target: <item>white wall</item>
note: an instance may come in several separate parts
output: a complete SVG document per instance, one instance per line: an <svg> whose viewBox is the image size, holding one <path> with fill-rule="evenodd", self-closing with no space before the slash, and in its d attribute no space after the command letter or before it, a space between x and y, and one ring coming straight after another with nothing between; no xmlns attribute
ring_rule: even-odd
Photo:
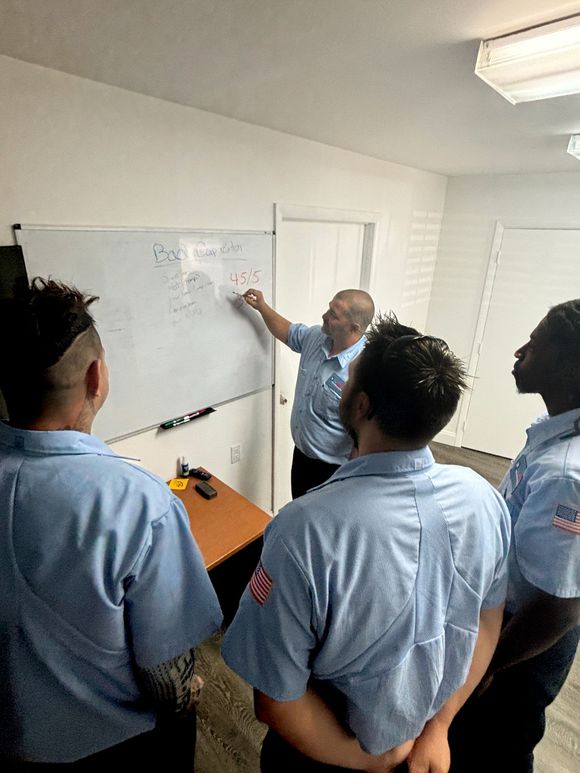
<svg viewBox="0 0 580 773"><path fill-rule="evenodd" d="M445 338L456 353L467 361L471 351L496 222L500 221L504 226L521 227L569 227L580 228L580 173L472 176L450 178L448 185L436 267L432 287L427 322L428 331ZM453 442L457 426L458 413L438 439ZM524 298L514 298L513 313L517 317L519 304L526 302Z"/></svg>
<svg viewBox="0 0 580 773"><path fill-rule="evenodd" d="M445 197L446 177L392 164L35 66L0 56L0 243L13 244L12 223L25 223L272 230L274 202L380 212L383 219L371 289L381 309L395 308L404 322L425 325L436 239ZM220 408L216 414L160 435L150 431L115 445L117 451L140 456L146 465L165 478L173 474L177 456L187 454L191 463L205 465L231 485L265 508L269 507L271 491L271 395L267 391ZM231 467L229 445L242 442L242 462ZM280 309L291 318L293 309Z"/></svg>

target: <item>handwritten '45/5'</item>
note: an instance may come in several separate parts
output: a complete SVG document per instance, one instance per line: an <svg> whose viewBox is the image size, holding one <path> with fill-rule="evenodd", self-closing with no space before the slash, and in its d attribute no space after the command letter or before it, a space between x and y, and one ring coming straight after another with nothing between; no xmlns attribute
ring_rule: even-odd
<svg viewBox="0 0 580 773"><path fill-rule="evenodd" d="M230 281L237 286L242 286L246 285L248 286L258 284L260 281L260 277L261 269L250 269L250 271L244 271L237 273L230 273Z"/></svg>

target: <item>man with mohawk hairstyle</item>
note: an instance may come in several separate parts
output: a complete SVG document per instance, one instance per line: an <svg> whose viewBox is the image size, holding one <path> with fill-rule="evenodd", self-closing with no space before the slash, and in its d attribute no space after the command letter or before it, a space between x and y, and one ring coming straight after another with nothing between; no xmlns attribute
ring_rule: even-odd
<svg viewBox="0 0 580 773"><path fill-rule="evenodd" d="M194 647L217 630L222 619L218 601L189 528L187 513L162 479L125 461L91 433L93 420L109 395L109 379L104 350L89 308L97 299L56 281L37 279L0 308L0 386L5 398L10 422L0 422L0 764L3 771L97 771L122 768L131 770L148 767L192 772L195 746L195 706L201 682L194 672Z"/></svg>

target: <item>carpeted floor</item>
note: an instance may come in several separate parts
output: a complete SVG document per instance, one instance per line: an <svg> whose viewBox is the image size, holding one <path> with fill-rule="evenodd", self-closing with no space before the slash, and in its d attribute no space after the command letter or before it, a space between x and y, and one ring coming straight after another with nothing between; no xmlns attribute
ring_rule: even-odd
<svg viewBox="0 0 580 773"><path fill-rule="evenodd" d="M255 719L253 710L252 693L250 686L228 668L220 656L219 649L221 637L217 636L200 647L197 654L196 671L202 675L206 682L198 709L198 727L196 757L196 773L259 773L259 750L267 728Z"/></svg>
<svg viewBox="0 0 580 773"><path fill-rule="evenodd" d="M259 773L259 750L266 728L254 718L251 688L225 665L219 654L220 637L216 637L199 648L197 659L197 670L204 676L206 683L198 712L198 741L196 763L196 773ZM570 676L563 690L549 711L547 732L536 753L536 773L580 773L580 724L578 720L578 708L580 704L580 658L577 659ZM494 485L498 485L508 467L509 460L466 449L460 449L434 443L431 448L438 462L468 466L473 468Z"/></svg>

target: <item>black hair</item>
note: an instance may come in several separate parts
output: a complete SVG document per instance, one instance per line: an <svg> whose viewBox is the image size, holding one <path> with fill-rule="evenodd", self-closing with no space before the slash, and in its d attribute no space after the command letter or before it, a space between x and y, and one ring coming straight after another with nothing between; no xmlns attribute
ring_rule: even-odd
<svg viewBox="0 0 580 773"><path fill-rule="evenodd" d="M448 422L454 413L465 385L465 369L463 363L450 351L444 340L420 334L416 329L400 324L395 315L391 314L378 317L367 334L367 343L358 360L355 373L356 389L367 393L371 407L369 419L374 418L385 435L404 441L425 443L432 439Z"/></svg>
<svg viewBox="0 0 580 773"><path fill-rule="evenodd" d="M47 371L59 362L79 336L89 330L93 332L93 345L98 337L94 325L94 321L88 309L98 297L84 294L76 288L54 280L35 277L30 283L16 290L13 297L3 301L0 307L0 385L11 419L14 414L32 416L38 415L47 393L55 387L47 376Z"/></svg>
<svg viewBox="0 0 580 773"><path fill-rule="evenodd" d="M546 316L546 323L549 336L556 344L557 349L565 360L580 364L580 299L574 299L557 305L551 308Z"/></svg>

